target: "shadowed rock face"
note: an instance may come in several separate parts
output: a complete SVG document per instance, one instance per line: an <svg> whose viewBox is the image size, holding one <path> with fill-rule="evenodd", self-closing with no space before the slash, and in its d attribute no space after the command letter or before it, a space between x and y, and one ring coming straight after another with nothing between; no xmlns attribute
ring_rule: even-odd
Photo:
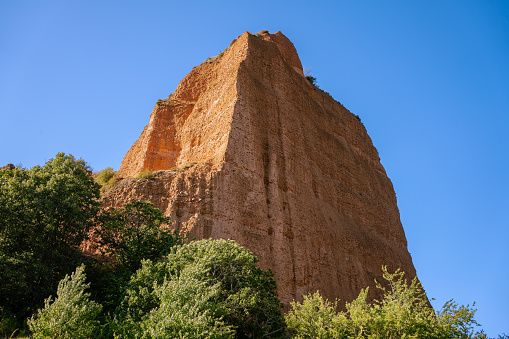
<svg viewBox="0 0 509 339"><path fill-rule="evenodd" d="M121 206L132 199L150 200L171 218L174 227L189 231L196 238L231 238L253 251L263 268L272 268L275 273L279 297L286 303L308 292L318 290L329 299L339 298L345 301L353 300L364 286L373 285L373 279L381 280L381 265L387 265L391 271L401 267L411 279L415 273L400 219L393 187L361 122L350 112L326 93L314 87L304 78L300 61L294 46L282 33L253 35L245 32L221 55L210 59L193 69L181 82L170 98L160 101L153 110L149 123L125 157L119 172L126 178L103 195L104 206ZM145 169L156 171L151 179L130 178Z"/></svg>

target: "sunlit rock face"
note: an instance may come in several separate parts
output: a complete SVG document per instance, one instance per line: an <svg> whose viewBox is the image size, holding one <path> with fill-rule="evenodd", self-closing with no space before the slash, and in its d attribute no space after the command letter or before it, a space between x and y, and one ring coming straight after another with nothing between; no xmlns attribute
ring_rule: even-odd
<svg viewBox="0 0 509 339"><path fill-rule="evenodd" d="M294 46L281 32L253 35L245 31L221 55L209 59L195 68L183 79L170 97L157 103L142 134L125 156L119 171L126 178L102 196L104 206L120 206L134 199L151 201L172 219L172 227L188 231L196 238L231 238L251 250L260 260L260 266L274 270L280 299L286 303L309 292L319 290L326 298L350 301L356 297L362 288L373 284L373 279L381 280L381 265L387 265L391 271L401 267L411 279L415 272L401 223L394 190L379 159L378 153L360 120L325 92L313 86L303 75L301 63ZM137 173L147 169L155 172L152 178L136 179Z"/></svg>

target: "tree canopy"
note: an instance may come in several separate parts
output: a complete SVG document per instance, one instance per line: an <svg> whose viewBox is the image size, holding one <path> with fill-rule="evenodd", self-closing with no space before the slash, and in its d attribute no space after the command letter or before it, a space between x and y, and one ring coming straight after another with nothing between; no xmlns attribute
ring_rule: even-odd
<svg viewBox="0 0 509 339"><path fill-rule="evenodd" d="M144 261L141 269L131 278L124 301L121 307L123 319L129 319L134 323L138 322L154 324L160 327L161 321L153 322L160 317L163 309L171 310L167 315L178 309L188 309L187 317L194 316L199 318L204 315L211 324L224 323L224 329L234 331L236 338L259 338L264 336L274 338L285 336L285 327L281 309L282 305L276 295L276 285L271 271L265 271L256 266L257 258L250 252L231 240L219 240L205 239L174 247L164 259L158 262ZM174 331L180 319L168 323L167 331Z"/></svg>
<svg viewBox="0 0 509 339"><path fill-rule="evenodd" d="M55 158L50 160L43 166L36 166L30 169L19 168L0 170L0 317L13 317L18 323L26 318L44 298L53 293L59 280L74 270L79 261L79 246L86 237L99 207L97 200L99 196L99 187L87 173L85 162L63 153L58 153Z"/></svg>

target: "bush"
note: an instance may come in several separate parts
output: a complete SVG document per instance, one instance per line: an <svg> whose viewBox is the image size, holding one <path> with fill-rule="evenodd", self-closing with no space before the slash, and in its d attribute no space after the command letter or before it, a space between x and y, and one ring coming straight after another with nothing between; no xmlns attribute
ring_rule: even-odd
<svg viewBox="0 0 509 339"><path fill-rule="evenodd" d="M37 315L28 320L29 329L34 332L34 339L53 338L67 338L72 339L89 338L96 329L99 324L96 318L101 311L102 307L93 301L89 301L90 294L83 292L90 285L85 283L84 265L80 265L76 270L69 278L68 274L63 280L59 282L57 292L57 298L52 302L50 297L45 300L45 306L42 310L38 310Z"/></svg>
<svg viewBox="0 0 509 339"><path fill-rule="evenodd" d="M223 319L227 312L223 305L215 302L221 292L220 284L211 285L201 279L202 275L208 270L201 264L184 268L179 276L165 282L154 291L161 302L159 307L151 311L142 323L144 331L150 333L152 338L165 338L182 336L200 338L233 338L235 333L231 325L226 325Z"/></svg>
<svg viewBox="0 0 509 339"><path fill-rule="evenodd" d="M186 163L183 167L184 170L192 167L197 163L195 162L188 162L190 163Z"/></svg>
<svg viewBox="0 0 509 339"><path fill-rule="evenodd" d="M276 284L270 271L264 271L256 266L257 259L253 254L232 241L207 239L175 247L164 259L158 262L144 261L141 269L131 278L124 301L120 308L119 319L128 319L132 323L154 323L151 319L158 319L158 313L162 308L175 310L182 309L182 317L191 317L204 316L202 324L216 324L224 323L225 329L235 329L235 338L283 337L285 333L284 319L281 313L281 304L276 296ZM185 286L202 286L199 293L203 296L191 302L186 309L182 306L187 297ZM183 290L182 295L174 294L179 289ZM171 324L179 320L168 320ZM212 332L215 326L209 327Z"/></svg>
<svg viewBox="0 0 509 339"><path fill-rule="evenodd" d="M367 303L368 288L362 290L358 298L352 302L346 304L346 312L336 312L336 303L332 304L322 299L318 292L313 295L305 296L302 303L291 303L292 309L285 317L289 330L298 338L437 338L487 338L482 332L474 333L473 326L478 325L474 318L475 310L468 305L459 307L452 301L445 304L442 311L437 313L429 306L425 293L415 277L409 285L404 277L404 273L398 270L393 274L388 273L387 268L383 267L383 277L391 288L387 289L380 284L376 284L377 288L384 292L383 299L372 304Z"/></svg>
<svg viewBox="0 0 509 339"><path fill-rule="evenodd" d="M285 316L286 324L294 335L292 338L300 339L309 338L323 339L346 338L350 332L340 325L346 321L344 313L336 314L337 306L337 302L331 303L328 300L324 300L320 294L317 292L313 294L303 295L303 303L291 303L292 311Z"/></svg>
<svg viewBox="0 0 509 339"><path fill-rule="evenodd" d="M259 37L263 35L264 34L270 34L268 30L261 30L261 31L255 34L255 36Z"/></svg>
<svg viewBox="0 0 509 339"><path fill-rule="evenodd" d="M107 167L107 168L103 170L98 173L95 179L102 187L101 188L101 192L103 192L108 189L114 186L117 181L117 174L111 167Z"/></svg>
<svg viewBox="0 0 509 339"><path fill-rule="evenodd" d="M130 313L119 315L112 324L115 335L124 338L135 338L139 337L156 338L233 338L235 332L230 325L225 324L223 318L227 313L223 305L215 302L221 293L220 284L211 285L202 279L204 273L208 270L203 264L199 264L185 267L180 274L169 279L163 279L162 284L154 283L152 294L157 300L152 307L147 304L142 307L145 311L141 313ZM152 262L146 262L138 274L150 279L146 274L151 271L147 264ZM133 306L143 306L135 302Z"/></svg>
<svg viewBox="0 0 509 339"><path fill-rule="evenodd" d="M146 178L148 179L152 177L153 176L153 172L149 169L145 169L144 171L138 173L136 177L137 178Z"/></svg>

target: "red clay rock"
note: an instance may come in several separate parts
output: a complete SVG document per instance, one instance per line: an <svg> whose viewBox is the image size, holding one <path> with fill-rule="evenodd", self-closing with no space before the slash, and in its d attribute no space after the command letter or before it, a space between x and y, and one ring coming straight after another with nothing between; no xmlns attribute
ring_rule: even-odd
<svg viewBox="0 0 509 339"><path fill-rule="evenodd" d="M14 165L9 163L9 164L6 165L0 168L0 170L14 170L15 168L15 166Z"/></svg>
<svg viewBox="0 0 509 339"><path fill-rule="evenodd" d="M326 93L311 85L303 76L301 63L293 45L282 33L253 35L245 32L219 57L213 58L194 68L181 82L170 98L163 100L156 105L142 134L124 158L119 173L121 177L132 177L147 168L157 172L149 179L126 178L104 194L102 199L105 206L120 206L133 199L153 201L170 218L175 228L190 231L192 236L199 238L231 238L253 251L260 259L260 266L274 269L280 299L286 303L308 292L318 290L329 299L340 298L345 302L354 299L362 288L373 284L373 279L381 280L381 267L386 264L391 271L401 267L411 279L415 274L398 210L395 193L363 124L350 112Z"/></svg>

